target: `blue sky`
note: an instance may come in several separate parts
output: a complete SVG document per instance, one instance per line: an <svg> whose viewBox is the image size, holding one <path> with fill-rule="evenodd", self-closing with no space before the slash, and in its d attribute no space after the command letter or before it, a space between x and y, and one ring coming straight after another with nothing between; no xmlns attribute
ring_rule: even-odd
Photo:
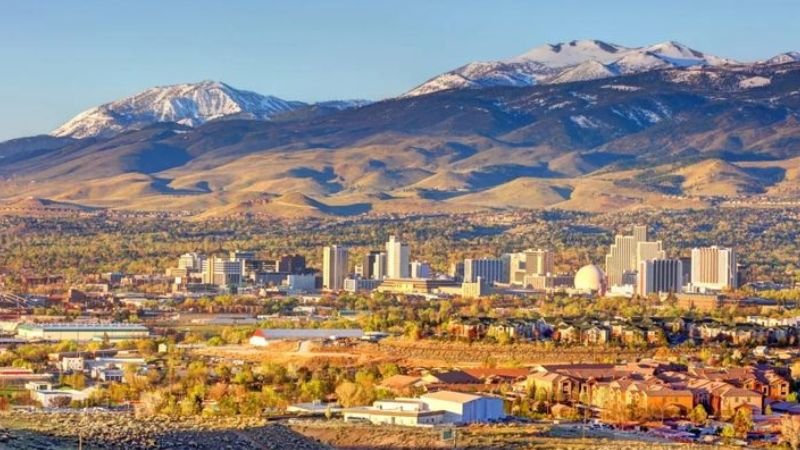
<svg viewBox="0 0 800 450"><path fill-rule="evenodd" d="M157 85L213 79L266 94L307 101L341 98L384 98L398 94L439 73L471 61L511 57L541 44L591 37L633 47L673 39L705 52L743 60L762 59L787 50L800 50L800 0L673 0L669 1L597 0L522 1L518 0L405 0L392 2L376 0L263 1L149 0L124 1L102 0L9 0L0 2L0 140L47 132L84 109Z"/></svg>

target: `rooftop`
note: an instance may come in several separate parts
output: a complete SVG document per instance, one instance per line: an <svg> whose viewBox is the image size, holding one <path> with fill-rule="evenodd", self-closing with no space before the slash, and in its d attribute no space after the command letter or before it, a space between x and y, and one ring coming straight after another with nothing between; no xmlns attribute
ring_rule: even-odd
<svg viewBox="0 0 800 450"><path fill-rule="evenodd" d="M148 331L147 327L141 324L119 323L24 323L17 326L18 330L29 330L40 329L46 331L144 331Z"/></svg>
<svg viewBox="0 0 800 450"><path fill-rule="evenodd" d="M466 403L483 398L482 396L458 392L448 391L439 391L423 394L420 398L424 400L430 399L447 401L461 403Z"/></svg>

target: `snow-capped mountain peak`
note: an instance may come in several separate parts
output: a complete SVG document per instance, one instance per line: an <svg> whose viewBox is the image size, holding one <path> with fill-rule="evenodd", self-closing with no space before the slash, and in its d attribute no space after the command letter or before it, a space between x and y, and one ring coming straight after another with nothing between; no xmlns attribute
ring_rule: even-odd
<svg viewBox="0 0 800 450"><path fill-rule="evenodd" d="M723 65L736 63L735 61L706 54L674 41L668 41L647 47L640 50L654 55L660 58L672 66L685 67L700 65Z"/></svg>
<svg viewBox="0 0 800 450"><path fill-rule="evenodd" d="M301 102L288 101L272 96L265 96L254 92L236 89L222 82L209 80L196 83L191 83L154 87L131 96L84 111L51 133L55 136L69 136L78 138L93 137L108 137L122 132L141 128L160 122L175 122L190 126L195 126L224 116L237 115L255 119L266 120L273 116L305 105Z"/></svg>
<svg viewBox="0 0 800 450"><path fill-rule="evenodd" d="M516 57L504 61L474 62L431 79L405 94L409 96L421 95L447 89L464 88L477 88L495 86L525 86L590 80L666 68L683 68L696 66L736 64L735 61L703 53L675 41L668 41L645 47L627 47L598 40L576 40L564 43L548 44L536 47Z"/></svg>
<svg viewBox="0 0 800 450"><path fill-rule="evenodd" d="M577 65L587 61L595 61L606 64L619 58L619 54L631 50L625 47L597 40L576 40L566 43L548 44L534 48L511 60L511 62L537 62L552 68L563 68Z"/></svg>
<svg viewBox="0 0 800 450"><path fill-rule="evenodd" d="M765 64L782 64L800 61L800 52L796 51L790 51L788 52L782 53L773 57L762 62Z"/></svg>

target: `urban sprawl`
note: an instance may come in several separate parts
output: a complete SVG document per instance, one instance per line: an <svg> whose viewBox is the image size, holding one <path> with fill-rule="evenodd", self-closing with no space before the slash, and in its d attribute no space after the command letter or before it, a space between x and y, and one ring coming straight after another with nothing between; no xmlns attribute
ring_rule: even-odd
<svg viewBox="0 0 800 450"><path fill-rule="evenodd" d="M587 261L573 272L556 272L556 251L544 248L459 260L444 274L425 261L413 260L411 247L397 236L389 236L383 248L354 250L333 243L321 249L320 267L312 267L301 254L270 255L263 249L231 249L223 254L185 253L162 275L111 272L93 275L73 285L57 274L23 276L19 284L1 292L0 409L60 412L102 407L108 413L181 417L253 416L347 424L427 427L447 431L482 423L534 426L544 423L583 434L697 443L735 443L765 447L782 444L797 447L800 437L800 406L797 393L800 377L800 318L795 297L775 294L792 290L743 278L734 247L708 246L670 252L662 241L649 239L647 226L638 225L615 237L603 261Z"/></svg>

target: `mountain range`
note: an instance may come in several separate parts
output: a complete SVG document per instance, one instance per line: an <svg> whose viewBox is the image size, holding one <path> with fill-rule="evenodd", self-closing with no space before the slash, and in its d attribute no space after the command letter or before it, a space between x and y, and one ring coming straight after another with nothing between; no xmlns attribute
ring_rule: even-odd
<svg viewBox="0 0 800 450"><path fill-rule="evenodd" d="M468 64L434 78L396 98L376 102L344 101L308 104L240 90L216 81L154 88L83 112L50 134L0 143L0 195L9 210L55 205L61 210L94 210L98 208L183 211L201 217L246 213L285 217L416 212L453 212L492 208L557 208L593 211L612 211L643 207L708 207L722 198L792 200L800 193L800 53L788 52L760 62L742 63L704 53L671 41L639 49L587 40L537 47L511 60Z"/></svg>

